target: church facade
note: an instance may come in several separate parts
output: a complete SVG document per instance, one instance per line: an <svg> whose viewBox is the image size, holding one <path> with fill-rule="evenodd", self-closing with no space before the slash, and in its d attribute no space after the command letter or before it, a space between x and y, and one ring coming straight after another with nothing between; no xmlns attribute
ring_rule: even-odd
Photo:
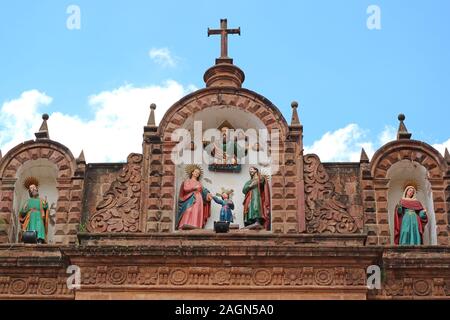
<svg viewBox="0 0 450 320"><path fill-rule="evenodd" d="M142 153L129 155L126 163L86 163L83 152L76 158L67 147L50 138L51 122L46 115L35 139L18 145L0 158L0 299L249 299L435 299L450 299L450 155L448 151L443 155L426 142L413 140L405 125L405 116L401 115L397 139L380 148L370 160L363 149L360 161L355 163L323 163L317 155L303 153L303 130L296 101L292 103L292 119L287 121L276 106L260 94L243 87L245 75L227 55L227 34L239 33L240 29L228 29L224 19L220 30L209 30L209 35L222 35L222 55L204 75L205 87L182 98L167 111L158 126L155 122L156 106L152 104L148 123L143 129ZM24 244L23 207L30 195L24 187L31 176L38 182L40 195L48 202L45 244ZM399 203L408 185L415 188L426 222L420 223L420 242L413 245L398 245L395 236L403 237L404 225L397 221ZM223 193L227 193L233 201L233 221L224 221L229 230L222 234L213 224L221 219L223 206L227 206ZM243 131L242 144L227 138L230 130ZM266 155L265 160L245 161L252 152ZM205 132L210 129L220 133L214 144ZM245 190L254 181L258 181L255 192ZM211 164L203 161L203 153L213 158ZM195 180L193 161L200 176ZM255 141L245 135L256 132ZM257 179L250 172L257 168ZM194 161L196 152L201 161ZM213 201L222 200L222 207ZM189 158L191 163L179 160ZM188 187L192 181L194 189Z"/></svg>

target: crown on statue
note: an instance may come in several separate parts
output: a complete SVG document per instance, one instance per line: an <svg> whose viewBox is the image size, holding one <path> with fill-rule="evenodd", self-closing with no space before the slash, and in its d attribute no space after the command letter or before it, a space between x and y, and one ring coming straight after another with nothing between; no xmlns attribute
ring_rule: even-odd
<svg viewBox="0 0 450 320"><path fill-rule="evenodd" d="M198 169L200 171L200 175L199 180L203 175L203 171L202 167L196 164L190 164L185 167L185 172L187 176L188 177L190 178L191 177L194 170Z"/></svg>
<svg viewBox="0 0 450 320"><path fill-rule="evenodd" d="M37 187L39 186L39 182L37 178L33 177L29 177L27 178L26 178L23 184L24 188L28 190L29 189L31 185L35 185Z"/></svg>
<svg viewBox="0 0 450 320"><path fill-rule="evenodd" d="M227 189L222 187L221 190L221 192L216 194L216 195L221 197L224 193L228 195L229 198L231 198L231 197L234 192L234 190L232 189Z"/></svg>

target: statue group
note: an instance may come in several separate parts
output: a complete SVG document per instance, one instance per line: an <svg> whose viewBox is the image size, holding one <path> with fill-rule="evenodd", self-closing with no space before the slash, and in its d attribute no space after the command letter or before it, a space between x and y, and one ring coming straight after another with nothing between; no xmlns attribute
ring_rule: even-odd
<svg viewBox="0 0 450 320"><path fill-rule="evenodd" d="M180 189L178 210L176 224L176 229L183 230L203 229L211 215L211 205L212 201L222 206L220 213L220 221L234 222L235 218L233 214L234 204L231 198L233 191L222 188L222 192L213 196L211 192L202 185L201 179L203 175L202 167L195 165L186 166L187 179L182 184ZM404 190L402 198L395 209L394 222L394 241L396 245L424 245L424 228L428 222L427 211L417 197L417 188L413 186L407 186ZM244 195L243 212L245 229L260 230L270 230L271 214L270 191L268 178L261 174L259 169L255 167L250 167L249 172L250 178L244 185L242 191Z"/></svg>
<svg viewBox="0 0 450 320"><path fill-rule="evenodd" d="M187 178L182 184L180 188L176 221L176 229L183 230L204 229L207 222L211 215L211 206L212 202L221 206L220 213L220 221L233 223L236 219L233 213L235 205L232 199L233 190L222 188L221 192L214 195L202 184L203 169L196 165L188 165L185 169ZM410 185L404 189L402 198L396 206L394 214L394 244L399 245L423 245L425 227L428 222L427 210L417 198L417 187ZM268 177L264 176L257 167L249 167L249 180L245 182L242 189L243 197L243 215L245 229L256 230L271 230L271 198ZM49 224L55 224L52 220L54 204L50 209L46 197L42 199L39 195L39 182L35 177L25 178L24 187L28 190L29 197L19 212L19 220L21 224L22 236L33 234L36 243L43 244L48 242L48 236Z"/></svg>
<svg viewBox="0 0 450 320"><path fill-rule="evenodd" d="M201 180L203 173L202 167L195 165L190 165L185 168L187 178L181 185L179 196L179 202L176 223L176 228L179 230L203 229L211 215L211 202L213 201L222 206L220 213L220 221L227 222L234 222L235 219L233 214L234 204L231 198L234 191L222 188L223 191L213 196L211 192L202 185ZM244 222L246 229L261 229L270 230L270 194L269 185L266 177L261 174L258 168L254 167L250 167L249 172L250 178L245 184L242 191L245 197L243 202L244 212Z"/></svg>

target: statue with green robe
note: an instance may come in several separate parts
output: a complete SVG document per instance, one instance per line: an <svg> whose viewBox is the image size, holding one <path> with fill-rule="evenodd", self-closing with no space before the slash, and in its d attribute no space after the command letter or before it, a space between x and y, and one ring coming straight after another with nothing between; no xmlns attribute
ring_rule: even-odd
<svg viewBox="0 0 450 320"><path fill-rule="evenodd" d="M36 232L37 236L37 242L41 244L46 243L48 231L49 213L49 207L47 201L39 197L39 192L38 188L39 184L38 180L33 177L25 179L24 186L28 190L29 198L19 213L19 218L23 232L30 231Z"/></svg>
<svg viewBox="0 0 450 320"><path fill-rule="evenodd" d="M270 216L271 202L269 184L267 178L261 175L258 168L254 167L250 167L249 172L250 176L250 180L246 182L243 188L243 192L245 195L244 204L244 222L247 229L254 229L256 230L261 229L270 230L271 226L271 220Z"/></svg>
<svg viewBox="0 0 450 320"><path fill-rule="evenodd" d="M414 186L407 186L403 194L403 197L400 202L396 207L394 221L394 243L397 245L423 245L423 236L425 227L428 222L427 211L416 197L417 191Z"/></svg>

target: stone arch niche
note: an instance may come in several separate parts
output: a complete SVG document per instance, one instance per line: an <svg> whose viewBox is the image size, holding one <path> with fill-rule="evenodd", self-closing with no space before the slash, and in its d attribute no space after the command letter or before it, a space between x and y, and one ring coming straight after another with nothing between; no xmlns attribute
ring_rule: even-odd
<svg viewBox="0 0 450 320"><path fill-rule="evenodd" d="M20 226L18 213L24 205L29 197L28 192L23 186L25 179L32 176L38 179L39 183L39 192L41 198L47 198L52 222L56 218L54 215L53 204L56 205L58 198L58 192L56 187L57 171L57 165L47 159L38 159L36 160L30 160L26 162L17 170L16 177L16 181L14 189L13 213L13 219L11 219L11 225L12 229L10 238L15 242L18 242ZM49 223L48 238L47 240L50 245L54 242L54 224Z"/></svg>
<svg viewBox="0 0 450 320"><path fill-rule="evenodd" d="M76 243L81 216L81 206L84 177L85 163L76 161L68 148L57 142L46 139L45 140L29 141L21 144L10 150L0 162L0 218L5 223L4 233L0 235L0 243L14 243L17 239L16 211L27 194L22 192L22 181L29 173L43 179L43 185L40 189L40 196L43 197L47 194L50 206L54 201L56 206L55 221L52 234L52 244L63 244Z"/></svg>
<svg viewBox="0 0 450 320"><path fill-rule="evenodd" d="M416 162L412 162L408 160L401 160L392 165L388 170L387 177L389 179L388 188L388 204L389 222L391 238L391 244L394 244L394 220L395 208L404 193L404 188L408 182L414 181L417 185L418 190L417 194L417 198L427 210L428 218L429 221L425 227L424 236L424 245L437 245L436 222L434 208L432 188L427 175L427 171L425 167Z"/></svg>
<svg viewBox="0 0 450 320"><path fill-rule="evenodd" d="M194 126L194 122L202 122L203 131L210 129L217 129L226 121L233 129L246 131L253 128L255 131L264 130L265 126L261 119L249 112L241 109L235 106L222 105L218 105L200 111L194 114L185 121L181 128L190 131L193 138ZM251 164L244 160L240 172L229 173L209 171L207 163L201 165L204 172L204 178L201 183L214 195L220 191L222 187L235 190L232 199L235 206L234 213L236 217L235 223L244 228L243 206L244 196L242 192L243 185L249 178L249 169L251 165L257 166L261 171L266 173L270 171L270 164L259 162L255 164ZM211 217L206 224L205 229L210 230L214 230L214 221L219 221L220 213L220 206L213 203L211 207ZM186 165L181 164L176 166L175 178L176 184L176 191L180 190L182 182L186 179L185 170ZM189 157L194 158L193 151ZM186 149L189 153L189 144Z"/></svg>
<svg viewBox="0 0 450 320"><path fill-rule="evenodd" d="M174 218L177 205L177 197L183 169L175 165L171 158L173 148L177 145L178 141L172 141L172 133L179 128L190 128L195 120L204 120L209 128L217 129L223 121L227 120L236 128L244 129L253 126L263 129L267 129L268 133L279 131L279 150L272 150L272 154L280 159L279 169L271 178L272 206L272 233L297 233L299 229L299 217L301 208L298 195L301 191L302 171L302 140L292 137L290 129L280 111L267 99L247 89L222 87L209 87L190 94L173 105L164 116L158 128L145 138L144 151L144 167L148 168L148 178L149 190L147 198L148 215L147 220L147 232L174 232ZM234 191L238 194L246 180L244 179L241 187ZM242 175L246 175L246 169L242 167ZM210 191L217 192L216 188ZM235 203L240 201L236 198Z"/></svg>
<svg viewBox="0 0 450 320"><path fill-rule="evenodd" d="M409 163L405 170L422 181L424 190L428 193L421 196L430 210L434 206L434 215L436 235L436 241L433 240L434 230L430 230L431 242L440 245L448 245L449 241L448 230L448 217L449 205L446 195L446 191L450 184L450 178L448 174L448 165L442 155L431 146L423 142L406 139L401 139L386 144L375 153L370 163L361 163L361 184L363 196L365 224L368 235L368 245L391 245L390 212L393 200L390 198L399 197L394 189L399 188L396 184L400 184L407 172L401 174L402 164Z"/></svg>

